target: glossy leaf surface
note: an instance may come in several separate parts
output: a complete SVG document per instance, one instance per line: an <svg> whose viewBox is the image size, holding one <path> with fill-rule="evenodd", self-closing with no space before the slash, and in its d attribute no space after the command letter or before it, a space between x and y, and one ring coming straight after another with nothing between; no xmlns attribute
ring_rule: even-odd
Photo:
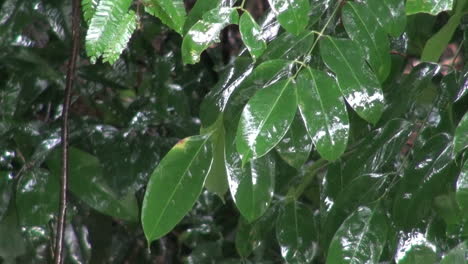
<svg viewBox="0 0 468 264"><path fill-rule="evenodd" d="M389 34L394 37L398 37L404 32L406 25L405 2L404 0L367 0L366 3L369 8L369 10L374 16L377 20L380 26Z"/></svg>
<svg viewBox="0 0 468 264"><path fill-rule="evenodd" d="M281 254L287 263L311 263L317 253L318 247L317 249L316 238L317 234L314 217L311 209L296 201L290 201L285 203L282 207L276 223L276 236L281 249Z"/></svg>
<svg viewBox="0 0 468 264"><path fill-rule="evenodd" d="M464 213L464 217L468 220L468 162L465 162L458 177L456 184L456 198L458 203L460 207Z"/></svg>
<svg viewBox="0 0 468 264"><path fill-rule="evenodd" d="M91 207L100 212L127 221L137 221L138 217L138 205L133 193L130 193L123 197L119 197L102 179L102 171L98 159L94 156L75 148L71 148L69 154L70 160L69 183L69 188L71 192ZM61 167L60 151L55 151L51 156L47 164L52 174L57 179L59 178Z"/></svg>
<svg viewBox="0 0 468 264"><path fill-rule="evenodd" d="M310 5L308 0L268 0L269 3L272 9L275 13L280 24L284 28L289 32L297 35L303 31L308 24L309 18L308 14L310 9Z"/></svg>
<svg viewBox="0 0 468 264"><path fill-rule="evenodd" d="M214 9L220 6L226 0L197 0L192 8L188 14L183 30L184 35L188 32L191 27L200 20L202 19L203 15L209 11Z"/></svg>
<svg viewBox="0 0 468 264"><path fill-rule="evenodd" d="M95 62L99 57L103 56L104 61L112 63L116 61L127 44L132 34L136 27L136 14L132 11L128 11L132 1L130 0L100 0L95 13L90 22L86 37L86 51L92 62Z"/></svg>
<svg viewBox="0 0 468 264"><path fill-rule="evenodd" d="M363 59L365 57L358 46L350 40L344 39L338 39L330 37L324 37L320 42L320 50L322 58L328 67L337 74L338 83L342 93L352 108L357 112L359 116L371 123L375 124L379 119L383 111L384 101L383 93L379 82L376 76L367 65Z"/></svg>
<svg viewBox="0 0 468 264"><path fill-rule="evenodd" d="M260 59L262 61L267 61L277 59L293 60L297 59L303 55L304 51L310 50L313 44L314 40L314 33L306 30L298 35L295 35L288 32L285 32L269 43L263 55Z"/></svg>
<svg viewBox="0 0 468 264"><path fill-rule="evenodd" d="M219 41L219 34L223 28L230 24L237 24L238 20L238 14L236 9L225 7L221 7L208 11L210 12L204 14L202 19L192 26L183 39L182 48L182 57L185 64L193 64L199 62L201 53L212 44Z"/></svg>
<svg viewBox="0 0 468 264"><path fill-rule="evenodd" d="M225 131L221 121L216 132L212 135L213 163L210 172L209 172L204 185L206 189L217 194L222 200L224 195L229 189L228 182L228 178L226 170L225 161Z"/></svg>
<svg viewBox="0 0 468 264"><path fill-rule="evenodd" d="M454 142L454 152L457 154L464 150L464 149L468 147L468 111L463 117L459 123L455 131Z"/></svg>
<svg viewBox="0 0 468 264"><path fill-rule="evenodd" d="M291 166L298 169L306 162L309 156L313 146L312 141L308 134L306 129L300 116L297 114L288 131L281 141L280 141L276 147L276 149L281 158L285 161Z"/></svg>
<svg viewBox="0 0 468 264"><path fill-rule="evenodd" d="M343 23L347 32L351 39L359 45L363 49L365 57L382 83L388 76L391 68L390 45L385 31L381 28L376 19L369 10L368 6L357 3L349 2L343 7L342 14Z"/></svg>
<svg viewBox="0 0 468 264"><path fill-rule="evenodd" d="M253 251L266 244L268 238L274 227L272 223L276 220L277 212L277 208L269 208L258 220L251 223L247 222L243 217L239 217L235 240L236 249L239 255L243 258L247 258Z"/></svg>
<svg viewBox="0 0 468 264"><path fill-rule="evenodd" d="M306 126L308 132L321 156L329 160L335 160L343 153L346 148L349 132L349 122L346 107L336 81L325 73L312 69L308 67L299 74L297 81L297 95L300 112Z"/></svg>
<svg viewBox="0 0 468 264"><path fill-rule="evenodd" d="M379 209L371 209L367 207L361 207L346 219L336 233L331 243L326 264L348 263L352 264L359 263L378 263L381 254L387 238L388 226L385 214Z"/></svg>
<svg viewBox="0 0 468 264"><path fill-rule="evenodd" d="M249 163L242 165L240 157L235 151L232 146L226 153L226 167L229 179L229 186L231 195L235 203L241 214L246 220L250 222L260 217L268 209L274 193L275 179L275 163L273 158L269 154L258 159L252 160Z"/></svg>
<svg viewBox="0 0 468 264"><path fill-rule="evenodd" d="M212 163L212 154L209 142L209 135L203 136L195 136L183 139L172 148L163 159L153 173L147 187L142 208L142 215L141 219L146 238L149 242L153 241L169 232L185 215L192 207L200 194Z"/></svg>
<svg viewBox="0 0 468 264"><path fill-rule="evenodd" d="M453 6L453 0L408 0L406 3L406 14L409 15L419 13L428 13L432 15L436 15L441 12L449 10L451 10Z"/></svg>
<svg viewBox="0 0 468 264"><path fill-rule="evenodd" d="M468 255L467 257L468 251L468 241L464 241L457 246L451 250L445 255L440 263L441 264L456 264L461 263L459 264L464 264L468 262Z"/></svg>
<svg viewBox="0 0 468 264"><path fill-rule="evenodd" d="M399 247L396 253L395 258L395 262L398 264L407 264L430 263L437 263L436 246L432 243L420 232L415 231L403 235L398 243Z"/></svg>
<svg viewBox="0 0 468 264"><path fill-rule="evenodd" d="M143 3L145 7L145 11L157 17L165 24L180 34L182 34L183 27L185 23L186 15L185 7L183 0L144 0Z"/></svg>
<svg viewBox="0 0 468 264"><path fill-rule="evenodd" d="M266 43L261 33L262 33L260 26L256 22L249 12L244 12L241 17L239 21L239 30L243 41L250 53L253 58L256 59L261 56L266 48Z"/></svg>
<svg viewBox="0 0 468 264"><path fill-rule="evenodd" d="M53 219L58 210L59 200L59 183L56 178L51 176L47 171L39 169L29 171L22 176L17 187L16 200L16 204L18 212L18 216L22 225L29 226L43 226L48 224L49 220Z"/></svg>
<svg viewBox="0 0 468 264"><path fill-rule="evenodd" d="M243 110L241 119L238 126L236 143L237 149L241 156L244 164L252 158L258 158L263 156L279 143L288 130L294 118L297 108L297 101L295 93L296 85L293 80L288 79L280 81L257 92L249 101Z"/></svg>

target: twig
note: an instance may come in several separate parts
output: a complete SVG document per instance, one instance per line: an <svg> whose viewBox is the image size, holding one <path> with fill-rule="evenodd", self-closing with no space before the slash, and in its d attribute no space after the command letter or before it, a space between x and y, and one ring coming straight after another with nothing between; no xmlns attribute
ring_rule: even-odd
<svg viewBox="0 0 468 264"><path fill-rule="evenodd" d="M63 248L64 233L66 217L67 199L68 177L69 168L68 165L68 139L69 135L68 131L69 127L68 122L69 111L71 99L71 90L72 90L76 74L76 63L79 55L80 35L80 24L81 20L80 7L80 0L72 0L72 46L71 57L68 64L64 99L62 117L62 128L61 132L62 152L62 167L60 183L60 195L59 214L57 223L54 256L55 259L54 264L62 264L64 259Z"/></svg>

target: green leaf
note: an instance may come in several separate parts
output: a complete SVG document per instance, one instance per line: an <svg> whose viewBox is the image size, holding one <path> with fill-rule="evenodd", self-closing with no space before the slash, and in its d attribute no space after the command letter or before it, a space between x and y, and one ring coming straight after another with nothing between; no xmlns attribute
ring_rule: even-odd
<svg viewBox="0 0 468 264"><path fill-rule="evenodd" d="M346 219L336 233L331 243L326 264L351 263L349 264L364 263L378 263L381 254L387 238L388 226L385 214L379 208L371 209L367 207L359 207L353 214Z"/></svg>
<svg viewBox="0 0 468 264"><path fill-rule="evenodd" d="M432 15L436 15L441 12L449 10L451 10L453 5L454 0L407 0L406 5L406 15L410 15L418 13L428 13Z"/></svg>
<svg viewBox="0 0 468 264"><path fill-rule="evenodd" d="M100 212L127 221L137 221L138 217L138 207L136 199L132 192L123 197L119 197L103 180L102 170L98 159L94 156L75 148L70 148L69 155L70 162L69 173L69 188L71 192L91 207ZM51 155L47 163L51 173L58 179L61 174L61 158L60 151L56 150Z"/></svg>
<svg viewBox="0 0 468 264"><path fill-rule="evenodd" d="M468 240L466 240L448 252L448 254L444 256L440 264L466 264L468 259Z"/></svg>
<svg viewBox="0 0 468 264"><path fill-rule="evenodd" d="M260 27L253 18L248 11L244 12L239 21L239 30L243 41L253 58L255 60L262 55L266 48L266 43L262 35L262 31Z"/></svg>
<svg viewBox="0 0 468 264"><path fill-rule="evenodd" d="M427 41L424 47L421 57L421 61L432 62L438 62L442 54L451 40L454 33L460 24L461 20L463 16L463 8L467 0L459 0L455 9L455 13L451 16L447 23L435 34Z"/></svg>
<svg viewBox="0 0 468 264"><path fill-rule="evenodd" d="M372 12L377 20L380 26L389 34L394 37L398 37L404 32L406 25L405 2L404 0L367 0L366 2L370 12Z"/></svg>
<svg viewBox="0 0 468 264"><path fill-rule="evenodd" d="M179 222L192 207L198 198L201 192L212 163L212 154L209 142L209 135L195 136L183 139L176 144L166 155L152 174L147 187L142 207L142 215L141 219L145 235L149 243L161 237L171 231L175 225Z"/></svg>
<svg viewBox="0 0 468 264"><path fill-rule="evenodd" d="M185 23L186 15L185 7L183 0L143 0L143 4L145 7L145 11L149 13L154 16L158 17L162 22L174 30L178 33L182 35L183 27Z"/></svg>
<svg viewBox="0 0 468 264"><path fill-rule="evenodd" d="M299 58L304 55L304 51L310 50L314 42L314 33L310 31L305 31L297 35L295 35L288 32L285 32L269 43L263 55L259 60L267 62L267 61L277 59L284 59L293 61Z"/></svg>
<svg viewBox="0 0 468 264"><path fill-rule="evenodd" d="M325 73L307 67L299 75L297 79L297 96L300 111L308 132L321 156L329 160L336 160L344 151L348 142L349 130L349 121L345 104L343 100L336 81Z"/></svg>
<svg viewBox="0 0 468 264"><path fill-rule="evenodd" d="M264 155L277 145L287 132L294 118L297 108L297 101L295 93L296 85L294 80L290 79L280 81L257 92L249 101L243 110L237 131L237 149L242 158L243 165L252 158L258 158Z"/></svg>
<svg viewBox="0 0 468 264"><path fill-rule="evenodd" d="M437 263L436 246L429 241L427 239L424 235L416 231L403 235L400 239L398 251L396 252L395 259L396 264L409 264L432 263Z"/></svg>
<svg viewBox="0 0 468 264"><path fill-rule="evenodd" d="M194 24L201 20L203 16L205 13L218 7L221 5L226 6L225 4L222 4L226 0L197 0L192 8L189 13L185 22L183 29L183 35L185 35Z"/></svg>
<svg viewBox="0 0 468 264"><path fill-rule="evenodd" d="M0 259L6 264L12 263L13 264L18 263L16 258L25 254L28 245L22 233L21 227L18 225L18 221L16 213L13 206L7 211L7 213L0 223L0 237L4 238L0 240Z"/></svg>
<svg viewBox="0 0 468 264"><path fill-rule="evenodd" d="M463 117L459 123L455 131L454 142L454 151L457 155L458 154L466 148L468 147L468 111Z"/></svg>
<svg viewBox="0 0 468 264"><path fill-rule="evenodd" d="M318 252L317 239L316 240L317 232L314 223L315 222L312 210L308 208L299 202L295 201L289 201L282 207L276 223L276 236L281 249L281 254L287 263L311 263Z"/></svg>
<svg viewBox="0 0 468 264"><path fill-rule="evenodd" d="M13 177L12 173L4 171L0 171L0 221L2 220L4 216L8 209L12 195L13 191Z"/></svg>
<svg viewBox="0 0 468 264"><path fill-rule="evenodd" d="M300 116L297 114L288 131L283 138L276 147L276 149L283 160L291 166L298 169L306 162L309 156L313 146L311 138L309 136Z"/></svg>
<svg viewBox="0 0 468 264"><path fill-rule="evenodd" d="M58 210L59 200L59 183L56 178L50 176L48 172L42 169L33 169L23 174L18 183L16 195L16 206L21 225L26 226L46 226Z"/></svg>
<svg viewBox="0 0 468 264"><path fill-rule="evenodd" d="M389 75L391 68L390 45L387 35L379 25L376 19L365 5L351 2L347 2L342 11L342 17L344 26L350 38L354 41L363 49L365 57L381 82L383 82Z"/></svg>
<svg viewBox="0 0 468 264"><path fill-rule="evenodd" d="M456 183L456 198L457 202L464 213L464 217L468 220L468 162L465 162L458 177L458 179Z"/></svg>
<svg viewBox="0 0 468 264"><path fill-rule="evenodd" d="M310 10L309 0L268 0L270 6L275 13L280 24L284 28L289 32L296 35L300 34L304 30L308 24L309 20L308 14Z"/></svg>
<svg viewBox="0 0 468 264"><path fill-rule="evenodd" d="M83 18L88 25L90 21L94 15L99 2L99 0L82 0L81 2L83 14Z"/></svg>
<svg viewBox="0 0 468 264"><path fill-rule="evenodd" d="M239 16L235 8L221 7L220 8L216 8L203 15L203 18L190 28L183 40L182 47L182 56L184 64L193 64L199 62L201 53L213 43L219 42L219 34L223 28L230 24L237 24Z"/></svg>
<svg viewBox="0 0 468 264"><path fill-rule="evenodd" d="M224 195L228 190L228 178L226 170L225 161L225 131L221 118L221 121L218 126L212 137L213 151L213 163L210 172L209 172L204 185L206 189L217 194L222 200Z"/></svg>
<svg viewBox="0 0 468 264"><path fill-rule="evenodd" d="M247 221L251 222L263 215L269 206L274 193L275 179L275 163L271 155L267 155L258 159L252 160L249 163L242 166L240 157L236 152L233 145L226 152L226 165L228 176L230 192L233 199L242 216L246 218Z"/></svg>
<svg viewBox="0 0 468 264"><path fill-rule="evenodd" d="M400 181L393 207L393 213L396 223L403 227L410 227L415 225L426 217L433 203L433 198L443 191L445 187L453 184L455 173L450 171L453 167L452 148L449 136L444 134L440 134L430 139L421 149L419 149L415 154L414 160L404 172L402 180Z"/></svg>
<svg viewBox="0 0 468 264"><path fill-rule="evenodd" d="M368 66L364 60L365 57L357 44L348 39L338 39L327 36L320 41L320 49L321 55L325 63L330 69L336 73L340 89L345 98L350 105L357 113L361 117L371 123L375 124L379 119L383 111L384 101L383 93L378 79Z"/></svg>
<svg viewBox="0 0 468 264"><path fill-rule="evenodd" d="M236 233L235 243L236 249L238 253L241 257L246 258L255 250L265 243L265 241L275 225L271 225L275 221L277 210L275 207L273 207L266 211L264 215L256 221L252 223L248 223L243 217L239 217L238 225ZM239 261L234 263L240 263Z"/></svg>

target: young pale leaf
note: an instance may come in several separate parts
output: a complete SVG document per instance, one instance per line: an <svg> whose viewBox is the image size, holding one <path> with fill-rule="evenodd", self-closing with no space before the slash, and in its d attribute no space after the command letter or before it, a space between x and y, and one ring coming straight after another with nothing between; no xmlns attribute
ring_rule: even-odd
<svg viewBox="0 0 468 264"><path fill-rule="evenodd" d="M91 57L91 62L95 62L99 57L104 55L104 60L108 61L112 63L118 58L123 49L126 47L127 43L136 27L136 17L134 11L128 12L128 9L133 1L129 0L101 0L98 5L95 13L90 22L86 37L86 51L88 56Z"/></svg>
<svg viewBox="0 0 468 264"><path fill-rule="evenodd" d="M371 209L367 207L361 207L346 219L335 234L328 251L327 264L342 264L347 263L351 264L364 263L378 263L381 254L387 238L388 226L385 214L379 208Z"/></svg>
<svg viewBox="0 0 468 264"><path fill-rule="evenodd" d="M404 0L367 0L366 3L370 12L372 12L374 16L377 20L380 26L389 34L394 37L398 37L404 32L406 25L405 2Z"/></svg>
<svg viewBox="0 0 468 264"><path fill-rule="evenodd" d="M302 204L296 201L289 201L281 209L280 213L276 222L276 236L281 249L281 254L287 263L312 263L313 258L316 256L318 249L316 242L317 232L316 230L314 217L311 209L309 209Z"/></svg>
<svg viewBox="0 0 468 264"><path fill-rule="evenodd" d="M350 2L347 2L342 11L342 17L344 26L350 38L358 44L364 51L365 58L369 63L381 82L383 82L389 75L391 68L390 46L388 38L385 32L379 25L377 21L370 11L368 7L362 4Z"/></svg>
<svg viewBox="0 0 468 264"><path fill-rule="evenodd" d="M397 224L403 227L408 227L413 226L426 217L432 205L434 197L444 190L446 185L451 185L454 181L455 173L451 172L453 166L452 149L449 136L444 134L440 134L430 139L415 155L413 163L405 170L394 200L393 213Z"/></svg>
<svg viewBox="0 0 468 264"><path fill-rule="evenodd" d="M284 28L289 32L296 35L300 33L305 29L309 22L309 18L308 14L310 10L310 5L309 0L268 0L270 6L275 13L280 24Z"/></svg>
<svg viewBox="0 0 468 264"><path fill-rule="evenodd" d="M69 152L70 165L69 172L69 188L71 192L91 207L100 212L114 217L128 221L137 221L138 217L138 205L135 197L133 193L129 193L123 197L119 197L103 180L103 173L98 159L94 156L75 148L71 148ZM61 171L61 158L60 151L54 151L47 163L52 175L58 179Z"/></svg>
<svg viewBox="0 0 468 264"><path fill-rule="evenodd" d="M99 0L82 0L81 2L83 14L83 18L88 25L90 21L94 15L98 4L99 2Z"/></svg>
<svg viewBox="0 0 468 264"><path fill-rule="evenodd" d="M297 95L299 108L308 132L314 143L317 150L323 158L330 160L336 160L345 151L348 140L349 132L349 121L344 101L335 80L324 73L307 67L299 75L297 79Z"/></svg>
<svg viewBox="0 0 468 264"><path fill-rule="evenodd" d="M243 41L252 56L255 60L262 55L266 47L266 43L262 35L262 31L260 27L253 18L248 11L244 12L239 21L239 30Z"/></svg>
<svg viewBox="0 0 468 264"><path fill-rule="evenodd" d="M468 111L463 117L459 123L455 131L454 142L454 150L456 154L460 153L462 151L466 148L468 147Z"/></svg>
<svg viewBox="0 0 468 264"><path fill-rule="evenodd" d="M249 101L243 110L237 131L237 136L236 143L237 149L242 158L243 164L247 163L251 158L258 158L264 155L277 145L287 132L294 118L297 108L297 101L295 93L296 85L294 80L290 79L280 81L276 83L258 91Z"/></svg>
<svg viewBox="0 0 468 264"><path fill-rule="evenodd" d="M440 263L441 264L466 264L468 261L468 240L465 240L465 241L461 243L457 246L448 252L448 254L444 256L444 257Z"/></svg>
<svg viewBox="0 0 468 264"><path fill-rule="evenodd" d="M278 153L284 161L294 168L299 169L307 160L309 156L313 146L312 141L308 134L300 115L296 115L288 131L283 138L276 147Z"/></svg>
<svg viewBox="0 0 468 264"><path fill-rule="evenodd" d="M406 15L410 15L418 13L428 13L432 15L436 15L441 12L449 10L451 10L453 6L453 0L407 0L406 5Z"/></svg>
<svg viewBox="0 0 468 264"><path fill-rule="evenodd" d="M395 263L400 264L409 264L432 263L437 263L436 246L427 239L422 233L415 231L407 234L403 234L400 238L400 240L398 243L399 247L396 253L395 258Z"/></svg>
<svg viewBox="0 0 468 264"><path fill-rule="evenodd" d="M183 27L185 23L186 15L185 7L183 0L142 0L145 7L145 11L149 13L154 16L158 17L162 22L177 32L182 35Z"/></svg>
<svg viewBox="0 0 468 264"><path fill-rule="evenodd" d="M465 162L459 175L458 178L456 185L456 198L457 202L464 213L464 217L468 220L468 162Z"/></svg>
<svg viewBox="0 0 468 264"><path fill-rule="evenodd" d="M327 36L320 41L320 50L322 58L328 67L337 74L338 83L341 91L349 104L357 113L361 117L371 123L375 124L379 119L382 114L384 105L384 99L382 90L379 82L375 74L373 73L364 60L364 56L359 46L352 41L347 39L338 39Z"/></svg>
<svg viewBox="0 0 468 264"><path fill-rule="evenodd" d="M144 232L148 242L154 241L171 231L173 227L177 224L192 207L198 198L201 192L212 163L212 156L211 147L209 143L210 135L194 136L183 139L176 144L166 155L152 174L145 193L142 208L142 215L141 219Z"/></svg>
<svg viewBox="0 0 468 264"><path fill-rule="evenodd" d="M274 193L275 175L275 163L273 158L269 154L259 159L253 160L249 163L242 166L240 158L232 145L226 154L226 169L228 174L229 186L231 194L236 205L243 217L250 222L251 222L263 215L269 206Z"/></svg>
<svg viewBox="0 0 468 264"><path fill-rule="evenodd" d="M58 209L59 199L59 183L56 178L50 176L50 174L46 170L35 168L25 173L20 179L18 183L16 195L16 207L19 219L22 226L46 226L54 216Z"/></svg>
<svg viewBox="0 0 468 264"><path fill-rule="evenodd" d="M185 64L193 64L199 62L201 53L213 43L219 42L219 34L223 28L230 24L237 24L239 16L236 9L227 7L219 7L221 8L216 8L203 15L203 18L190 28L190 29L183 39L182 48L182 57Z"/></svg>

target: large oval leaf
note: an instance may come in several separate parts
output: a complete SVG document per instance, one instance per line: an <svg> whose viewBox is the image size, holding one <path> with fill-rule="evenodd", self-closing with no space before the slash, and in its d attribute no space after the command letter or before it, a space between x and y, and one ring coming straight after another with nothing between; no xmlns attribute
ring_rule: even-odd
<svg viewBox="0 0 468 264"><path fill-rule="evenodd" d="M406 14L409 15L419 13L428 13L432 15L436 15L441 12L452 9L454 0L407 0L406 5Z"/></svg>
<svg viewBox="0 0 468 264"><path fill-rule="evenodd" d="M239 21L239 30L243 41L253 58L256 59L261 56L266 48L266 43L262 35L262 31L260 27L253 18L248 11L244 12Z"/></svg>
<svg viewBox="0 0 468 264"><path fill-rule="evenodd" d="M347 2L342 11L342 15L343 23L348 34L352 40L359 44L364 51L365 57L382 83L388 76L391 69L390 44L387 35L379 25L377 21L370 11L368 7L358 3Z"/></svg>
<svg viewBox="0 0 468 264"><path fill-rule="evenodd" d="M345 104L335 80L324 73L307 67L299 75L297 81L297 95L299 108L308 132L312 139L318 151L323 158L330 160L335 160L345 151L348 140L349 130L349 121Z"/></svg>
<svg viewBox="0 0 468 264"><path fill-rule="evenodd" d="M281 249L281 254L287 263L311 263L313 259L316 255L318 250L317 243L317 233L313 214L311 209L296 201L289 201L282 207L276 223L276 236Z"/></svg>
<svg viewBox="0 0 468 264"><path fill-rule="evenodd" d="M186 13L185 8L183 0L142 0L145 7L145 11L157 17L165 24L180 34L182 34L184 23L185 25Z"/></svg>
<svg viewBox="0 0 468 264"><path fill-rule="evenodd" d="M457 154L464 150L464 149L468 147L468 111L463 117L459 123L455 131L454 142L454 152Z"/></svg>
<svg viewBox="0 0 468 264"><path fill-rule="evenodd" d="M338 39L327 36L320 41L320 50L322 58L328 67L337 74L338 82L341 91L344 96L352 108L364 119L374 124L378 121L383 111L384 101L383 93L381 87L377 78L367 65L363 58L365 57L359 47L355 43L350 40L344 39Z"/></svg>
<svg viewBox="0 0 468 264"><path fill-rule="evenodd" d="M387 238L388 226L385 214L379 208L371 209L367 207L361 207L346 219L336 233L331 243L326 264L336 264L347 263L351 264L366 263L378 263L381 254Z"/></svg>
<svg viewBox="0 0 468 264"><path fill-rule="evenodd" d="M258 159L252 160L248 164L242 165L240 157L232 145L227 151L226 156L226 167L228 174L230 192L235 203L241 214L250 222L261 216L269 206L274 193L275 175L275 163L270 154Z"/></svg>
<svg viewBox="0 0 468 264"><path fill-rule="evenodd" d="M150 242L168 233L184 216L192 207L200 194L212 163L212 154L209 142L209 135L195 136L184 139L180 141L168 152L153 173L148 184L142 206L142 223L144 232L148 242Z"/></svg>
<svg viewBox="0 0 468 264"><path fill-rule="evenodd" d="M386 32L394 37L398 37L404 32L406 25L405 2L404 0L367 0L366 2L369 9L374 15L377 20L379 24Z"/></svg>
<svg viewBox="0 0 468 264"><path fill-rule="evenodd" d="M308 24L309 18L308 14L310 10L309 0L268 0L269 3L272 9L275 13L280 24L289 32L297 35L305 29Z"/></svg>
<svg viewBox="0 0 468 264"><path fill-rule="evenodd" d="M249 100L242 113L241 119L238 126L236 143L237 149L241 156L244 164L252 158L257 158L261 157L270 151L281 140L288 130L294 118L297 108L297 101L295 93L296 85L293 79L289 79L280 81L259 91Z"/></svg>
<svg viewBox="0 0 468 264"><path fill-rule="evenodd" d="M407 234L403 234L400 238L400 240L398 243L399 246L395 256L395 262L398 264L409 264L432 263L437 263L436 246L427 239L426 236L419 232L415 231Z"/></svg>
<svg viewBox="0 0 468 264"><path fill-rule="evenodd" d="M221 118L217 124L217 131L213 134L212 138L213 154L213 163L210 172L209 172L204 185L206 189L217 194L220 198L224 200L223 196L228 190L228 178L226 170L225 161L225 130Z"/></svg>
<svg viewBox="0 0 468 264"><path fill-rule="evenodd" d="M311 138L309 136L301 118L300 115L296 115L288 131L283 138L276 147L277 151L283 160L291 166L298 169L306 162L309 156L313 146Z"/></svg>
<svg viewBox="0 0 468 264"><path fill-rule="evenodd" d="M223 28L230 24L237 24L238 20L238 14L236 9L227 7L219 7L221 8L216 8L203 15L202 19L192 26L185 36L182 43L182 59L185 64L193 64L199 62L201 53L212 44L219 41L219 34Z"/></svg>

